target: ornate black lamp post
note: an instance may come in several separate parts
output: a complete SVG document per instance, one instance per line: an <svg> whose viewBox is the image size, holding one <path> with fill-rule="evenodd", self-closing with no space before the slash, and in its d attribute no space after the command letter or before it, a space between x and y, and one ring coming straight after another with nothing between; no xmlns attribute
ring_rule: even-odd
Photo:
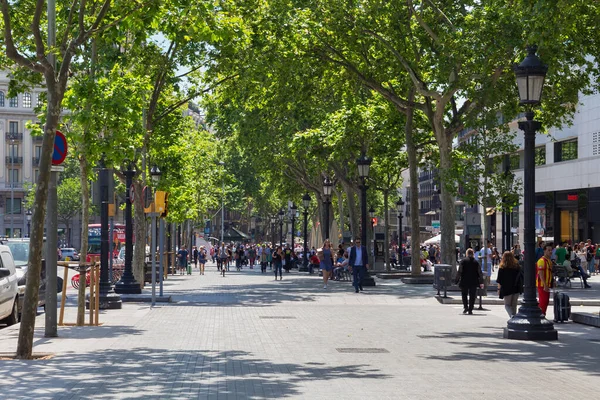
<svg viewBox="0 0 600 400"><path fill-rule="evenodd" d="M402 211L403 213L403 207L405 203L401 196L396 204L398 216L398 253L397 257L399 265L403 266L403 261L402 257L403 251L403 231L402 220L403 216Z"/></svg>
<svg viewBox="0 0 600 400"><path fill-rule="evenodd" d="M307 240L308 232L307 234L308 220L308 209L310 205L311 199L310 195L307 192L302 198L302 202L304 209L303 213L304 219L304 230L303 253L303 264L300 271L308 272L308 247Z"/></svg>
<svg viewBox="0 0 600 400"><path fill-rule="evenodd" d="M32 216L32 212L29 208L26 212L27 226L27 237L30 237L30 227Z"/></svg>
<svg viewBox="0 0 600 400"><path fill-rule="evenodd" d="M552 322L544 317L539 306L536 295L535 222L535 134L541 127L541 123L533 120L534 114L532 107L540 104L541 96L547 68L536 55L537 46L529 46L527 57L518 65L513 68L515 72L521 105L527 105L526 121L519 121L519 129L524 130L524 152L525 156L524 175L524 290L523 303L516 315L509 320L504 331L504 338L524 340L557 340L558 336Z"/></svg>
<svg viewBox="0 0 600 400"><path fill-rule="evenodd" d="M368 189L367 182L368 177L372 160L363 152L357 162L358 170L361 183L360 190L361 188L361 240L364 246L368 248L367 239L367 189ZM375 286L375 281L370 275L369 271L367 269L365 276L362 281L362 286Z"/></svg>
<svg viewBox="0 0 600 400"><path fill-rule="evenodd" d="M333 184L329 178L330 177L325 177L323 184L324 202L323 200L325 215L325 235L324 239L329 239L330 227L330 221L329 210L331 202L330 198L333 188Z"/></svg>
<svg viewBox="0 0 600 400"><path fill-rule="evenodd" d="M278 214L280 229L280 246L283 242L283 226L284 216L285 214L283 209L282 208Z"/></svg>
<svg viewBox="0 0 600 400"><path fill-rule="evenodd" d="M294 249L295 241L294 242L296 214L298 209L294 202L290 208L291 214L291 246L292 250Z"/></svg>
<svg viewBox="0 0 600 400"><path fill-rule="evenodd" d="M141 289L140 285L136 280L132 271L133 247L133 233L132 210L132 192L133 188L132 183L136 172L133 168L133 163L129 163L128 168L124 172L126 179L126 188L125 227L125 251L124 272L120 279L115 285L115 292L125 294L141 294Z"/></svg>
<svg viewBox="0 0 600 400"><path fill-rule="evenodd" d="M273 216L271 216L270 220L271 224L271 228L272 244L273 248L275 246L275 242L276 238L275 237L276 227L277 217Z"/></svg>

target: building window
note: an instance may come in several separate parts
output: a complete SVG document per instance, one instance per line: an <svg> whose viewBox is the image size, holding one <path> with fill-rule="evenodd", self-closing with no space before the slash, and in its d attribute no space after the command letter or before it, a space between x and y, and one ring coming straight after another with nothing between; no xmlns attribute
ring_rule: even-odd
<svg viewBox="0 0 600 400"><path fill-rule="evenodd" d="M39 175L40 172L38 168L37 168L33 170L34 176L34 183L36 183L38 179Z"/></svg>
<svg viewBox="0 0 600 400"><path fill-rule="evenodd" d="M26 108L31 108L32 106L32 104L31 93L24 93L23 98L23 107Z"/></svg>
<svg viewBox="0 0 600 400"><path fill-rule="evenodd" d="M541 166L546 164L546 148L545 146L535 147L535 165L537 166Z"/></svg>
<svg viewBox="0 0 600 400"><path fill-rule="evenodd" d="M39 159L41 158L42 146L35 146L35 158Z"/></svg>
<svg viewBox="0 0 600 400"><path fill-rule="evenodd" d="M14 96L16 97L13 97L9 98L9 107L13 107L14 108L18 107L18 97Z"/></svg>
<svg viewBox="0 0 600 400"><path fill-rule="evenodd" d="M565 161L574 160L578 158L578 139L572 139L574 140L563 141L555 143L555 147L554 152L555 162L560 162Z"/></svg>
<svg viewBox="0 0 600 400"><path fill-rule="evenodd" d="M9 172L9 179L10 183L18 183L19 181L19 169L10 169Z"/></svg>
<svg viewBox="0 0 600 400"><path fill-rule="evenodd" d="M39 93L37 96L37 107L40 107L44 105L44 95L43 93Z"/></svg>
<svg viewBox="0 0 600 400"><path fill-rule="evenodd" d="M17 144L10 144L9 147L9 155L11 158L15 158L18 157L19 153L19 145ZM14 162L14 161L15 160L11 161Z"/></svg>
<svg viewBox="0 0 600 400"><path fill-rule="evenodd" d="M5 107L5 95L3 91L0 91L0 107Z"/></svg>
<svg viewBox="0 0 600 400"><path fill-rule="evenodd" d="M17 121L9 121L9 134L15 134L19 132L19 122Z"/></svg>
<svg viewBox="0 0 600 400"><path fill-rule="evenodd" d="M17 198L11 199L10 197L6 199L6 214L21 214L21 200L23 199ZM14 203L12 202L14 199Z"/></svg>
<svg viewBox="0 0 600 400"><path fill-rule="evenodd" d="M513 170L520 169L520 156L517 152L517 154L511 154L510 157L510 169Z"/></svg>

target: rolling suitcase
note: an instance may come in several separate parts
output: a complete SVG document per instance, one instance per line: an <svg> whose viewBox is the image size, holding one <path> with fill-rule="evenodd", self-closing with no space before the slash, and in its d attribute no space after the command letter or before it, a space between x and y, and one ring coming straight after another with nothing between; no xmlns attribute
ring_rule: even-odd
<svg viewBox="0 0 600 400"><path fill-rule="evenodd" d="M570 299L568 295L564 293L558 292L554 292L554 322L568 322L571 312L571 308Z"/></svg>

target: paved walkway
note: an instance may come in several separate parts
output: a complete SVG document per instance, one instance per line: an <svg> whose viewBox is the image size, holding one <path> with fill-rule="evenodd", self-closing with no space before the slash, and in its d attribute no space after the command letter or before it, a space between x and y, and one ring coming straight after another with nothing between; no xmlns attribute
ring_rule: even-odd
<svg viewBox="0 0 600 400"><path fill-rule="evenodd" d="M600 329L572 324L558 325L560 341L548 343L519 342L501 339L507 317L502 306L486 306L492 311L478 312L473 316L463 315L461 306L439 304L432 296L432 288L384 281L360 294L353 294L349 282L334 282L325 291L319 277L291 272L280 282L255 270L232 271L223 279L211 265L204 276L172 276L165 284L165 293L173 295L174 303L157 305L124 303L123 309L101 312L101 327L59 327L59 338L43 338L43 315L36 330L35 351L54 353L52 359L33 361L0 361L1 399L110 399L129 398L152 399L249 399L272 398L317 399L501 399L516 395L530 398L563 399L594 399L600 379ZM15 351L18 326L0 330L0 352ZM351 349L375 349L379 352L361 353ZM74 320L74 307L69 307L67 319ZM69 304L75 304L75 295L70 292Z"/></svg>

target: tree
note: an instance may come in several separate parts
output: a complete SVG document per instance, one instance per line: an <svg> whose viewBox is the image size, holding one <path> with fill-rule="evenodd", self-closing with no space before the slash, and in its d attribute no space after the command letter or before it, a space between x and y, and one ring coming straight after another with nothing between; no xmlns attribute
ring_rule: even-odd
<svg viewBox="0 0 600 400"><path fill-rule="evenodd" d="M57 187L57 213L59 222L66 226L69 244L71 244L71 235L72 221L75 216L81 214L82 210L81 193L81 182L78 176L70 178L62 179Z"/></svg>
<svg viewBox="0 0 600 400"><path fill-rule="evenodd" d="M114 8L111 0L74 1L71 8L57 7L58 15L57 31L51 31L58 39L57 43L50 39L48 45L44 42L42 23L45 18L46 2L27 0L17 1L1 0L0 4L3 21L3 46L7 57L15 66L15 75L24 78L29 73L30 82L40 83L42 78L47 88L47 105L40 163L40 174L37 182L32 222L27 282L16 358L31 359L41 266L44 223L54 139L61 113L63 99L69 76L71 63L81 45L91 37L125 19L127 15L140 10L138 1L129 1Z"/></svg>

